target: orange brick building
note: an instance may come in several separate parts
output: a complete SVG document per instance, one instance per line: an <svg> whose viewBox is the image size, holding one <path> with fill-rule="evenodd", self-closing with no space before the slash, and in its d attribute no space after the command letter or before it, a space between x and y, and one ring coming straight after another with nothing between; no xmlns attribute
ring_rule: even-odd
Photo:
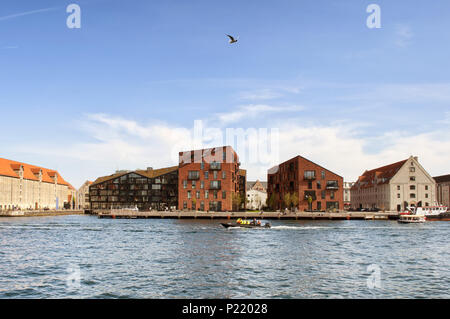
<svg viewBox="0 0 450 319"><path fill-rule="evenodd" d="M283 209L287 207L285 195L289 193L289 197L297 197L298 205L292 204L288 206L296 207L301 211L311 210L316 211L326 211L343 209L343 177L340 176L307 159L300 156L297 156L279 165L272 168L268 171L268 189L267 187L269 205L274 209Z"/></svg>
<svg viewBox="0 0 450 319"><path fill-rule="evenodd" d="M239 169L240 164L238 156L231 146L223 146L214 148L188 151L179 153L178 186L178 209L183 210L218 211L232 211L240 208L241 204L233 203L233 198L239 194L242 198L241 184L246 185L242 181L243 171ZM245 198L245 188L244 190L244 200Z"/></svg>

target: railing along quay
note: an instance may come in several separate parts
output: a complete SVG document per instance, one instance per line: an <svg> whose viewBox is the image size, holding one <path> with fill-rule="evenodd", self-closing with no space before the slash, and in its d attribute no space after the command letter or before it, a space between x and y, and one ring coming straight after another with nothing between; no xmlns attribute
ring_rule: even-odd
<svg viewBox="0 0 450 319"><path fill-rule="evenodd" d="M121 210L123 211L111 211L97 211L98 218L133 219L144 219L148 218L167 219L235 219L240 218L247 219L251 219L255 218L259 219L286 220L379 220L398 219L398 212L338 212L334 213L304 212L289 213L273 212L217 212L183 211L168 212L166 211L150 211L142 212Z"/></svg>

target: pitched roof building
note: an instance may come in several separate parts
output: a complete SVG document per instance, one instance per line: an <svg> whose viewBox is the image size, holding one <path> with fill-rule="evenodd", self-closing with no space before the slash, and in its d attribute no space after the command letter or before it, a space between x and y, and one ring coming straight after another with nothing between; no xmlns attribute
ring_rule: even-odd
<svg viewBox="0 0 450 319"><path fill-rule="evenodd" d="M420 164L417 157L410 156L410 158L388 165L366 171L360 176L351 189L351 207L355 209L377 209L393 211L399 211L411 205L420 206L427 206L436 201L435 192L435 181Z"/></svg>
<svg viewBox="0 0 450 319"><path fill-rule="evenodd" d="M296 208L302 211L310 210L315 211L330 211L343 209L343 178L329 170L301 156L297 156L268 170L268 184L267 191L269 206L273 209Z"/></svg>
<svg viewBox="0 0 450 319"><path fill-rule="evenodd" d="M71 202L69 197L72 193L71 185L62 178L58 171L16 161L0 158L0 209L41 209L43 208L56 209L62 208L64 204Z"/></svg>
<svg viewBox="0 0 450 319"><path fill-rule="evenodd" d="M119 171L114 174L97 178L89 187L89 195L90 209L95 210L123 208L132 208L136 207L140 210L146 210L155 209L160 210L168 208L176 208L177 204L177 200L178 166L157 169L154 169L150 167L145 170L125 171Z"/></svg>
<svg viewBox="0 0 450 319"><path fill-rule="evenodd" d="M448 207L450 207L450 173L449 175L445 175L436 177L433 177L437 184L437 188L436 192L437 196L437 202Z"/></svg>

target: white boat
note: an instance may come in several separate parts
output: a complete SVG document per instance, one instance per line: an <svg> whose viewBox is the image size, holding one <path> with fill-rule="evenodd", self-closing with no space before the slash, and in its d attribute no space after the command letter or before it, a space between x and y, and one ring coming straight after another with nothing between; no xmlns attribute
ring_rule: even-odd
<svg viewBox="0 0 450 319"><path fill-rule="evenodd" d="M434 216L438 216L447 212L448 208L448 207L441 205L437 205L435 206L417 207L411 206L406 208L408 209L403 213L400 214L402 215L422 215L428 217Z"/></svg>
<svg viewBox="0 0 450 319"><path fill-rule="evenodd" d="M423 215L414 215L410 214L412 215L400 215L399 219L398 220L399 223L423 223L426 221L426 217Z"/></svg>

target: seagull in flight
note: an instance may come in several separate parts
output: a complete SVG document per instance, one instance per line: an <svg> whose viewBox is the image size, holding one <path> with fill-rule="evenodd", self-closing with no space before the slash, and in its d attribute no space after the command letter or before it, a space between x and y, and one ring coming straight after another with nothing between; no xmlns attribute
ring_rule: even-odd
<svg viewBox="0 0 450 319"><path fill-rule="evenodd" d="M236 42L239 41L232 36L227 34L227 35L230 39L229 43L231 44Z"/></svg>

